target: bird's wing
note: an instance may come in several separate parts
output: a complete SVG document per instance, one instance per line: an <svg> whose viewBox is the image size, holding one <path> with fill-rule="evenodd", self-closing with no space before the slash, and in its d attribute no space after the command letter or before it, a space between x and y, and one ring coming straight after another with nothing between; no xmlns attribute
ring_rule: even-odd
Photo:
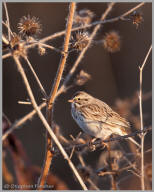
<svg viewBox="0 0 154 192"><path fill-rule="evenodd" d="M110 124L110 122L113 126L113 124L118 125L122 127L129 128L127 127L131 127L130 126L129 122L128 122L118 114L115 112L113 111L109 114L108 121L107 123Z"/></svg>
<svg viewBox="0 0 154 192"><path fill-rule="evenodd" d="M121 126L126 128L130 127L130 125L128 121L125 121L127 120L119 115L119 114L112 110L112 108L110 108L107 104L103 102L103 105L105 109L107 114L108 114L108 118L107 122L108 124L112 124L113 126L113 124Z"/></svg>
<svg viewBox="0 0 154 192"><path fill-rule="evenodd" d="M104 108L98 106L100 105L94 104L88 104L86 105L82 105L84 106L80 107L80 110L82 114L87 120L92 120L94 121L105 122L107 118L106 110L105 112Z"/></svg>
<svg viewBox="0 0 154 192"><path fill-rule="evenodd" d="M90 104L82 106L80 110L82 111L83 116L89 120L97 121L108 124L114 126L118 126L116 125L128 128L130 126L128 122L117 113L112 110L106 103L103 102L99 103L101 102L94 104Z"/></svg>

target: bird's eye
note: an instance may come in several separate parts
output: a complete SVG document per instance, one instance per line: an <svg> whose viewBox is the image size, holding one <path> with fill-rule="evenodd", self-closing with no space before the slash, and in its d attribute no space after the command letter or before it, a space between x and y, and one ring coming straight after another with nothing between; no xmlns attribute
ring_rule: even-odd
<svg viewBox="0 0 154 192"><path fill-rule="evenodd" d="M77 98L78 102L80 99L81 98Z"/></svg>

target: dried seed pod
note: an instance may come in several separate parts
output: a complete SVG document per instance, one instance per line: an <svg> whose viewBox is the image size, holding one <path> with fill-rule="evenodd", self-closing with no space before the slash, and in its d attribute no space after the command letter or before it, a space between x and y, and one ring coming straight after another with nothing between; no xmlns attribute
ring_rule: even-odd
<svg viewBox="0 0 154 192"><path fill-rule="evenodd" d="M80 32L82 31L76 33L74 38L71 39L73 39L72 46L72 47L78 51L82 51L87 45L88 44L90 39L89 34L88 32Z"/></svg>
<svg viewBox="0 0 154 192"><path fill-rule="evenodd" d="M23 56L23 57L27 55L27 52L25 48L24 41L22 41L21 37L15 33L13 33L13 37L12 35L10 42L10 47L13 53L14 54L19 56Z"/></svg>
<svg viewBox="0 0 154 192"><path fill-rule="evenodd" d="M90 78L91 80L91 78L90 74L87 73L83 70L81 70L79 74L77 76L75 80L75 84L79 86L81 86L85 84Z"/></svg>
<svg viewBox="0 0 154 192"><path fill-rule="evenodd" d="M18 24L19 33L23 35L24 36L34 36L38 34L42 31L41 26L41 25L38 18L34 17L34 15L31 19L30 15L26 16L28 17L24 16L21 18L19 23Z"/></svg>
<svg viewBox="0 0 154 192"><path fill-rule="evenodd" d="M140 24L144 21L143 18L142 14L140 12L134 11L132 15L131 14L131 18L134 25L135 23L136 27L137 29L139 25Z"/></svg>
<svg viewBox="0 0 154 192"><path fill-rule="evenodd" d="M121 43L119 34L117 33L118 32L113 31L106 33L106 34L103 40L103 45L106 50L113 53L114 52L116 52L120 50Z"/></svg>
<svg viewBox="0 0 154 192"><path fill-rule="evenodd" d="M38 51L41 56L44 55L45 55L46 51L46 49L44 47L40 46L38 47Z"/></svg>
<svg viewBox="0 0 154 192"><path fill-rule="evenodd" d="M91 23L93 16L94 18L94 13L91 11L87 9L82 9L84 10L80 10L80 11L75 13L74 20L74 25L78 26L81 25L85 25Z"/></svg>
<svg viewBox="0 0 154 192"><path fill-rule="evenodd" d="M16 47L14 46L20 43L21 41L21 37L15 33L13 33L13 37L12 35L10 43L11 48L12 48Z"/></svg>

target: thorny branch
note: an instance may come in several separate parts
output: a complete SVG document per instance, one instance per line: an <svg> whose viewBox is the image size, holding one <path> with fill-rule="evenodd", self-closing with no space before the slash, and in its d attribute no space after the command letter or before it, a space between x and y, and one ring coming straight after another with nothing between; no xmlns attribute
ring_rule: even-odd
<svg viewBox="0 0 154 192"><path fill-rule="evenodd" d="M95 149L102 147L104 144L105 143L111 142L124 140L130 137L132 137L142 133L146 133L152 130L152 128L151 127L147 128L141 131L142 130L138 130L134 132L127 135L114 137L106 140L97 140L90 145L93 145ZM80 151L81 150L87 147L89 148L89 143L84 144L78 143L71 143L71 146L65 147L65 150L68 151L73 150L71 149L75 147L75 149ZM54 149L53 150L53 151L55 155L59 155L60 154L59 151L60 150Z"/></svg>
<svg viewBox="0 0 154 192"><path fill-rule="evenodd" d="M7 8L6 3L7 2L4 2L4 6L6 15L7 22L6 20L8 31L8 37L9 43L11 39L10 26L9 17Z"/></svg>

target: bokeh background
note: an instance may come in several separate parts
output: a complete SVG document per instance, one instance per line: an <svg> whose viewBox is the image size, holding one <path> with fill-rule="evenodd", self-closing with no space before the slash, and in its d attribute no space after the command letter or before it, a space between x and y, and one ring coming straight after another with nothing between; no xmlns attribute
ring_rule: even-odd
<svg viewBox="0 0 154 192"><path fill-rule="evenodd" d="M113 106L117 99L123 99L132 97L139 88L139 67L143 61L152 41L152 3L146 3L140 10L143 15L144 22L138 28L129 21L120 21L113 23L107 23L100 29L95 40L101 40L108 31L113 30L118 32L121 38L122 45L120 51L115 53L110 53L105 50L101 44L91 46L80 63L77 72L83 69L91 75L91 80L81 87L77 86L71 89L66 93L63 94L56 100L54 118L55 122L60 126L61 131L67 139L71 133L74 137L79 133L80 129L72 119L70 111L70 105L67 101L77 90L83 90L104 101L109 105ZM17 25L21 17L29 15L39 17L43 29L39 37L40 39L47 36L65 29L67 14L68 16L68 3L7 3L8 10L10 21L12 31L18 33ZM3 61L3 111L12 123L25 115L32 110L32 106L28 105L22 105L18 104L19 100L26 100L28 97L24 84L12 58L8 58ZM15 135L19 138L22 143L29 158L34 165L42 166L44 160L45 150L45 129L37 115L30 121L29 121L19 129L14 131ZM60 59L60 55L54 51L48 50L44 56L40 56L37 49L31 49L28 54L29 58L41 81L47 93L49 94L54 80ZM54 158L53 162L51 166L51 171L61 178L62 180L66 182L70 189L80 189L80 187L74 179L69 179L72 174L62 155ZM107 3L78 3L77 7L77 11L85 8L90 10L95 13L94 21L99 19L107 7ZM143 76L143 94L152 90L152 60L151 53L144 69ZM108 18L112 18L120 15L124 13L128 10L137 5L137 3L116 3ZM23 62L24 68L27 74L35 97L38 103L42 102L41 93L27 65ZM144 124L146 126L152 125L152 100L148 99L143 105L143 113L147 115ZM69 70L73 65L78 56L78 52L71 52L68 58L63 77L64 79ZM100 152L95 152L85 155L86 163L93 167L96 166ZM51 41L51 45L61 49L63 42L63 36ZM14 171L12 161L8 154L7 163L9 168L14 175ZM147 146L151 146L151 136L148 135L145 141ZM139 113L138 106L135 113ZM136 190L138 184L136 183L134 187ZM3 16L5 19L5 13L3 9ZM76 159L73 159L75 164L77 164Z"/></svg>

